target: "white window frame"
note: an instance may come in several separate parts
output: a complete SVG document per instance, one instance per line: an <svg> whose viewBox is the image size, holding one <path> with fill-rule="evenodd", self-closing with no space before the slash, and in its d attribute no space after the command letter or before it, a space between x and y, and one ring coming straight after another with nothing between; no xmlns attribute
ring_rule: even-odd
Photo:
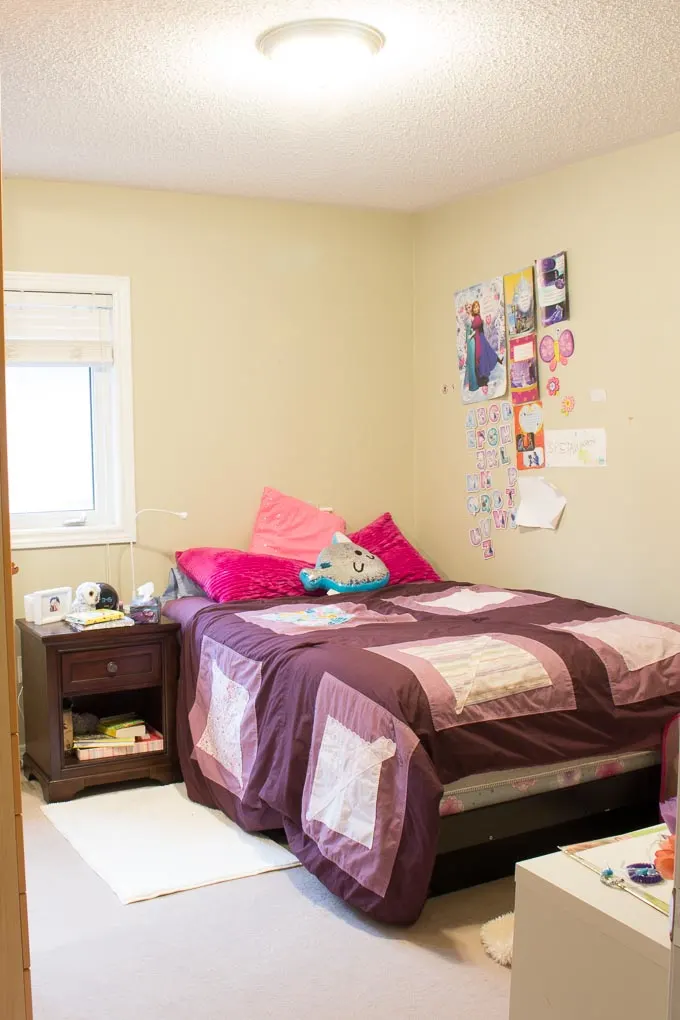
<svg viewBox="0 0 680 1020"><path fill-rule="evenodd" d="M84 274L63 274L7 271L4 275L4 289L71 294L105 294L113 297L112 326L113 364L112 368L92 367L92 395L95 408L93 438L95 458L108 444L111 452L107 462L114 476L108 487L101 486L100 473L95 469L95 510L84 524L67 525L62 522L74 514L46 514L38 528L20 526L33 514L10 515L11 543L13 550L131 543L136 540L132 369L131 342L130 281L125 277ZM69 454L65 446L64 457Z"/></svg>

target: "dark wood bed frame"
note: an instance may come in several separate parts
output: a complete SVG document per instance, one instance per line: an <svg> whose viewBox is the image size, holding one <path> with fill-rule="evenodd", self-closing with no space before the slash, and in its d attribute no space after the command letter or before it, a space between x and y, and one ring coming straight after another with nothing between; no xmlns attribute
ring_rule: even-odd
<svg viewBox="0 0 680 1020"><path fill-rule="evenodd" d="M555 851L558 846L621 833L659 822L660 766L657 765L611 777L441 818L439 845L429 893L434 896L513 874L515 862Z"/></svg>

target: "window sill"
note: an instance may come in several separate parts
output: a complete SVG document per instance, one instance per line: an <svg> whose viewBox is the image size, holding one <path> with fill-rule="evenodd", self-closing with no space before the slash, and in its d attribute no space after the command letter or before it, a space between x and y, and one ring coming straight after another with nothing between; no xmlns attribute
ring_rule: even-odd
<svg viewBox="0 0 680 1020"><path fill-rule="evenodd" d="M136 540L134 532L119 528L100 528L86 527L61 528L50 530L22 531L11 531L11 550L18 550L77 547L104 545L127 544Z"/></svg>

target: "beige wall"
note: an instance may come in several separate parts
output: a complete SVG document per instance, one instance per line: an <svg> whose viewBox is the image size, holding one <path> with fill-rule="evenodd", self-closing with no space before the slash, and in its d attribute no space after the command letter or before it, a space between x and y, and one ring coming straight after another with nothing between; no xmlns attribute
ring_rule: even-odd
<svg viewBox="0 0 680 1020"><path fill-rule="evenodd" d="M416 222L415 281L416 531L420 544L453 578L551 590L662 618L680 620L680 552L677 541L678 473L678 384L680 377L677 301L680 248L680 134L579 164L421 215ZM464 444L463 411L458 384L453 395L441 396L440 386L456 377L454 291L479 281L515 269L563 248L568 249L575 355L560 374L563 394L574 394L577 408L567 421L559 412L559 400L543 396L548 427L606 427L609 465L606 469L549 469L545 476L562 488L569 502L558 532L497 533L497 558L486 563L468 541L470 521L465 508L464 476L469 459ZM606 404L591 403L589 393L595 386L607 389ZM541 371L542 384L550 373Z"/></svg>
<svg viewBox="0 0 680 1020"><path fill-rule="evenodd" d="M114 188L11 180L6 183L4 218L6 269L114 274L131 278L137 505L188 510L187 522L150 515L140 519L136 567L138 583L147 577L164 586L172 550L196 544L246 545L263 485L271 485L321 505L332 505L357 527L388 508L412 534L413 475L412 356L412 219L403 214ZM104 578L106 556L101 548L16 552L15 599L32 589ZM126 550L112 548L112 580L129 596L129 572Z"/></svg>

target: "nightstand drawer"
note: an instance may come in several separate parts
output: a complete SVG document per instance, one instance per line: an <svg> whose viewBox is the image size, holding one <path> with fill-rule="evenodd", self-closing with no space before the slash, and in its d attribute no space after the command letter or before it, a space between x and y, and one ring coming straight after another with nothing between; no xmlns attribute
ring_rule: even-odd
<svg viewBox="0 0 680 1020"><path fill-rule="evenodd" d="M62 653L61 659L62 691L66 693L92 693L129 686L134 687L162 684L162 645L156 641L127 648L122 646Z"/></svg>

